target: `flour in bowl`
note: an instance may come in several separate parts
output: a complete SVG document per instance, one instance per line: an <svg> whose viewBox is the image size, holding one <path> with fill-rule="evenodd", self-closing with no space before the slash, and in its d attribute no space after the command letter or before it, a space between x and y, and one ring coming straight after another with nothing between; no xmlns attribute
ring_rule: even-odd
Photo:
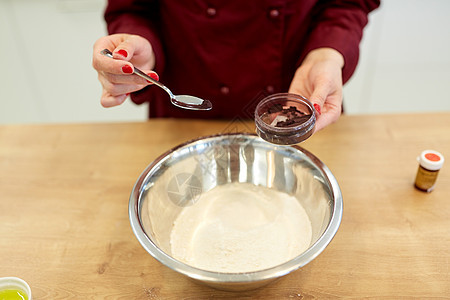
<svg viewBox="0 0 450 300"><path fill-rule="evenodd" d="M195 205L184 208L175 221L171 234L171 249L173 257L185 263L198 268L210 271L232 273L256 271L276 266L289 260L305 251L310 245L312 237L311 223L306 212L296 198L285 193L271 189L246 183L232 183L219 186L201 195Z"/></svg>

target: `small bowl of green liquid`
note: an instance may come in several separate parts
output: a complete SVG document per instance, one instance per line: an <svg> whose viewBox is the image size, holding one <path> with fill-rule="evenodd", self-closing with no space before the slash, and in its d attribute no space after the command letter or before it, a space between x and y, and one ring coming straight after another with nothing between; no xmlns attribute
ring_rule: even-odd
<svg viewBox="0 0 450 300"><path fill-rule="evenodd" d="M29 285L23 280L19 278L15 277L2 277L0 280L0 300L32 300L31 291Z"/></svg>

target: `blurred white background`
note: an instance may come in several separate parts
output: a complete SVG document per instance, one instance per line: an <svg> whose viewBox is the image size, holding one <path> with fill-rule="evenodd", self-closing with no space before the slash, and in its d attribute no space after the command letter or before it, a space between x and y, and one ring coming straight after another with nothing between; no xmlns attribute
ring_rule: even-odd
<svg viewBox="0 0 450 300"><path fill-rule="evenodd" d="M48 123L122 121L146 120L147 106L137 106L128 101L120 107L105 109L99 103L101 91L96 72L91 67L92 46L96 39L106 34L103 18L104 0L0 0L0 67L0 124L13 123ZM372 14L361 45L360 63L353 77L343 89L346 114L361 114L432 111L450 111L450 17L450 0L382 0L382 7Z"/></svg>

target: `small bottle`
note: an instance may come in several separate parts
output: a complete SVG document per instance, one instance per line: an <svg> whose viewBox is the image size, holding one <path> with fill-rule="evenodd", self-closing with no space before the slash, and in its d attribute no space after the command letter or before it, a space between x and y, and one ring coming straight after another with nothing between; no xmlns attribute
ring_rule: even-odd
<svg viewBox="0 0 450 300"><path fill-rule="evenodd" d="M444 162L444 156L438 152L431 150L424 150L421 154L417 159L419 163L419 167L417 173L415 181L415 187L421 191L430 192L433 190L439 171L442 167Z"/></svg>

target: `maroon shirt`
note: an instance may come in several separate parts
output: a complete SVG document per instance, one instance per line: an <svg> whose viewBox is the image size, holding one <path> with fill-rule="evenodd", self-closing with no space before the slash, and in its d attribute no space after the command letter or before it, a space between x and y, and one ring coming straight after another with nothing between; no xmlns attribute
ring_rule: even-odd
<svg viewBox="0 0 450 300"><path fill-rule="evenodd" d="M128 33L141 35L150 41L156 57L155 71L160 75L160 80L171 89L174 94L188 94L210 100L213 104L212 111L189 111L178 108L170 104L168 95L157 87L151 86L132 94L132 100L137 104L150 101L150 117L221 118L233 118L237 117L252 118L255 106L261 99L270 94L280 92L287 92L295 72L308 52L319 47L330 47L339 51L344 57L343 79L344 83L349 79L356 67L359 55L359 46L368 13L379 6L379 0L330 0L326 1L314 0L247 0L243 1L221 0L212 1L194 0L185 1L173 0L157 1L147 0L109 0L105 15L109 33Z"/></svg>

